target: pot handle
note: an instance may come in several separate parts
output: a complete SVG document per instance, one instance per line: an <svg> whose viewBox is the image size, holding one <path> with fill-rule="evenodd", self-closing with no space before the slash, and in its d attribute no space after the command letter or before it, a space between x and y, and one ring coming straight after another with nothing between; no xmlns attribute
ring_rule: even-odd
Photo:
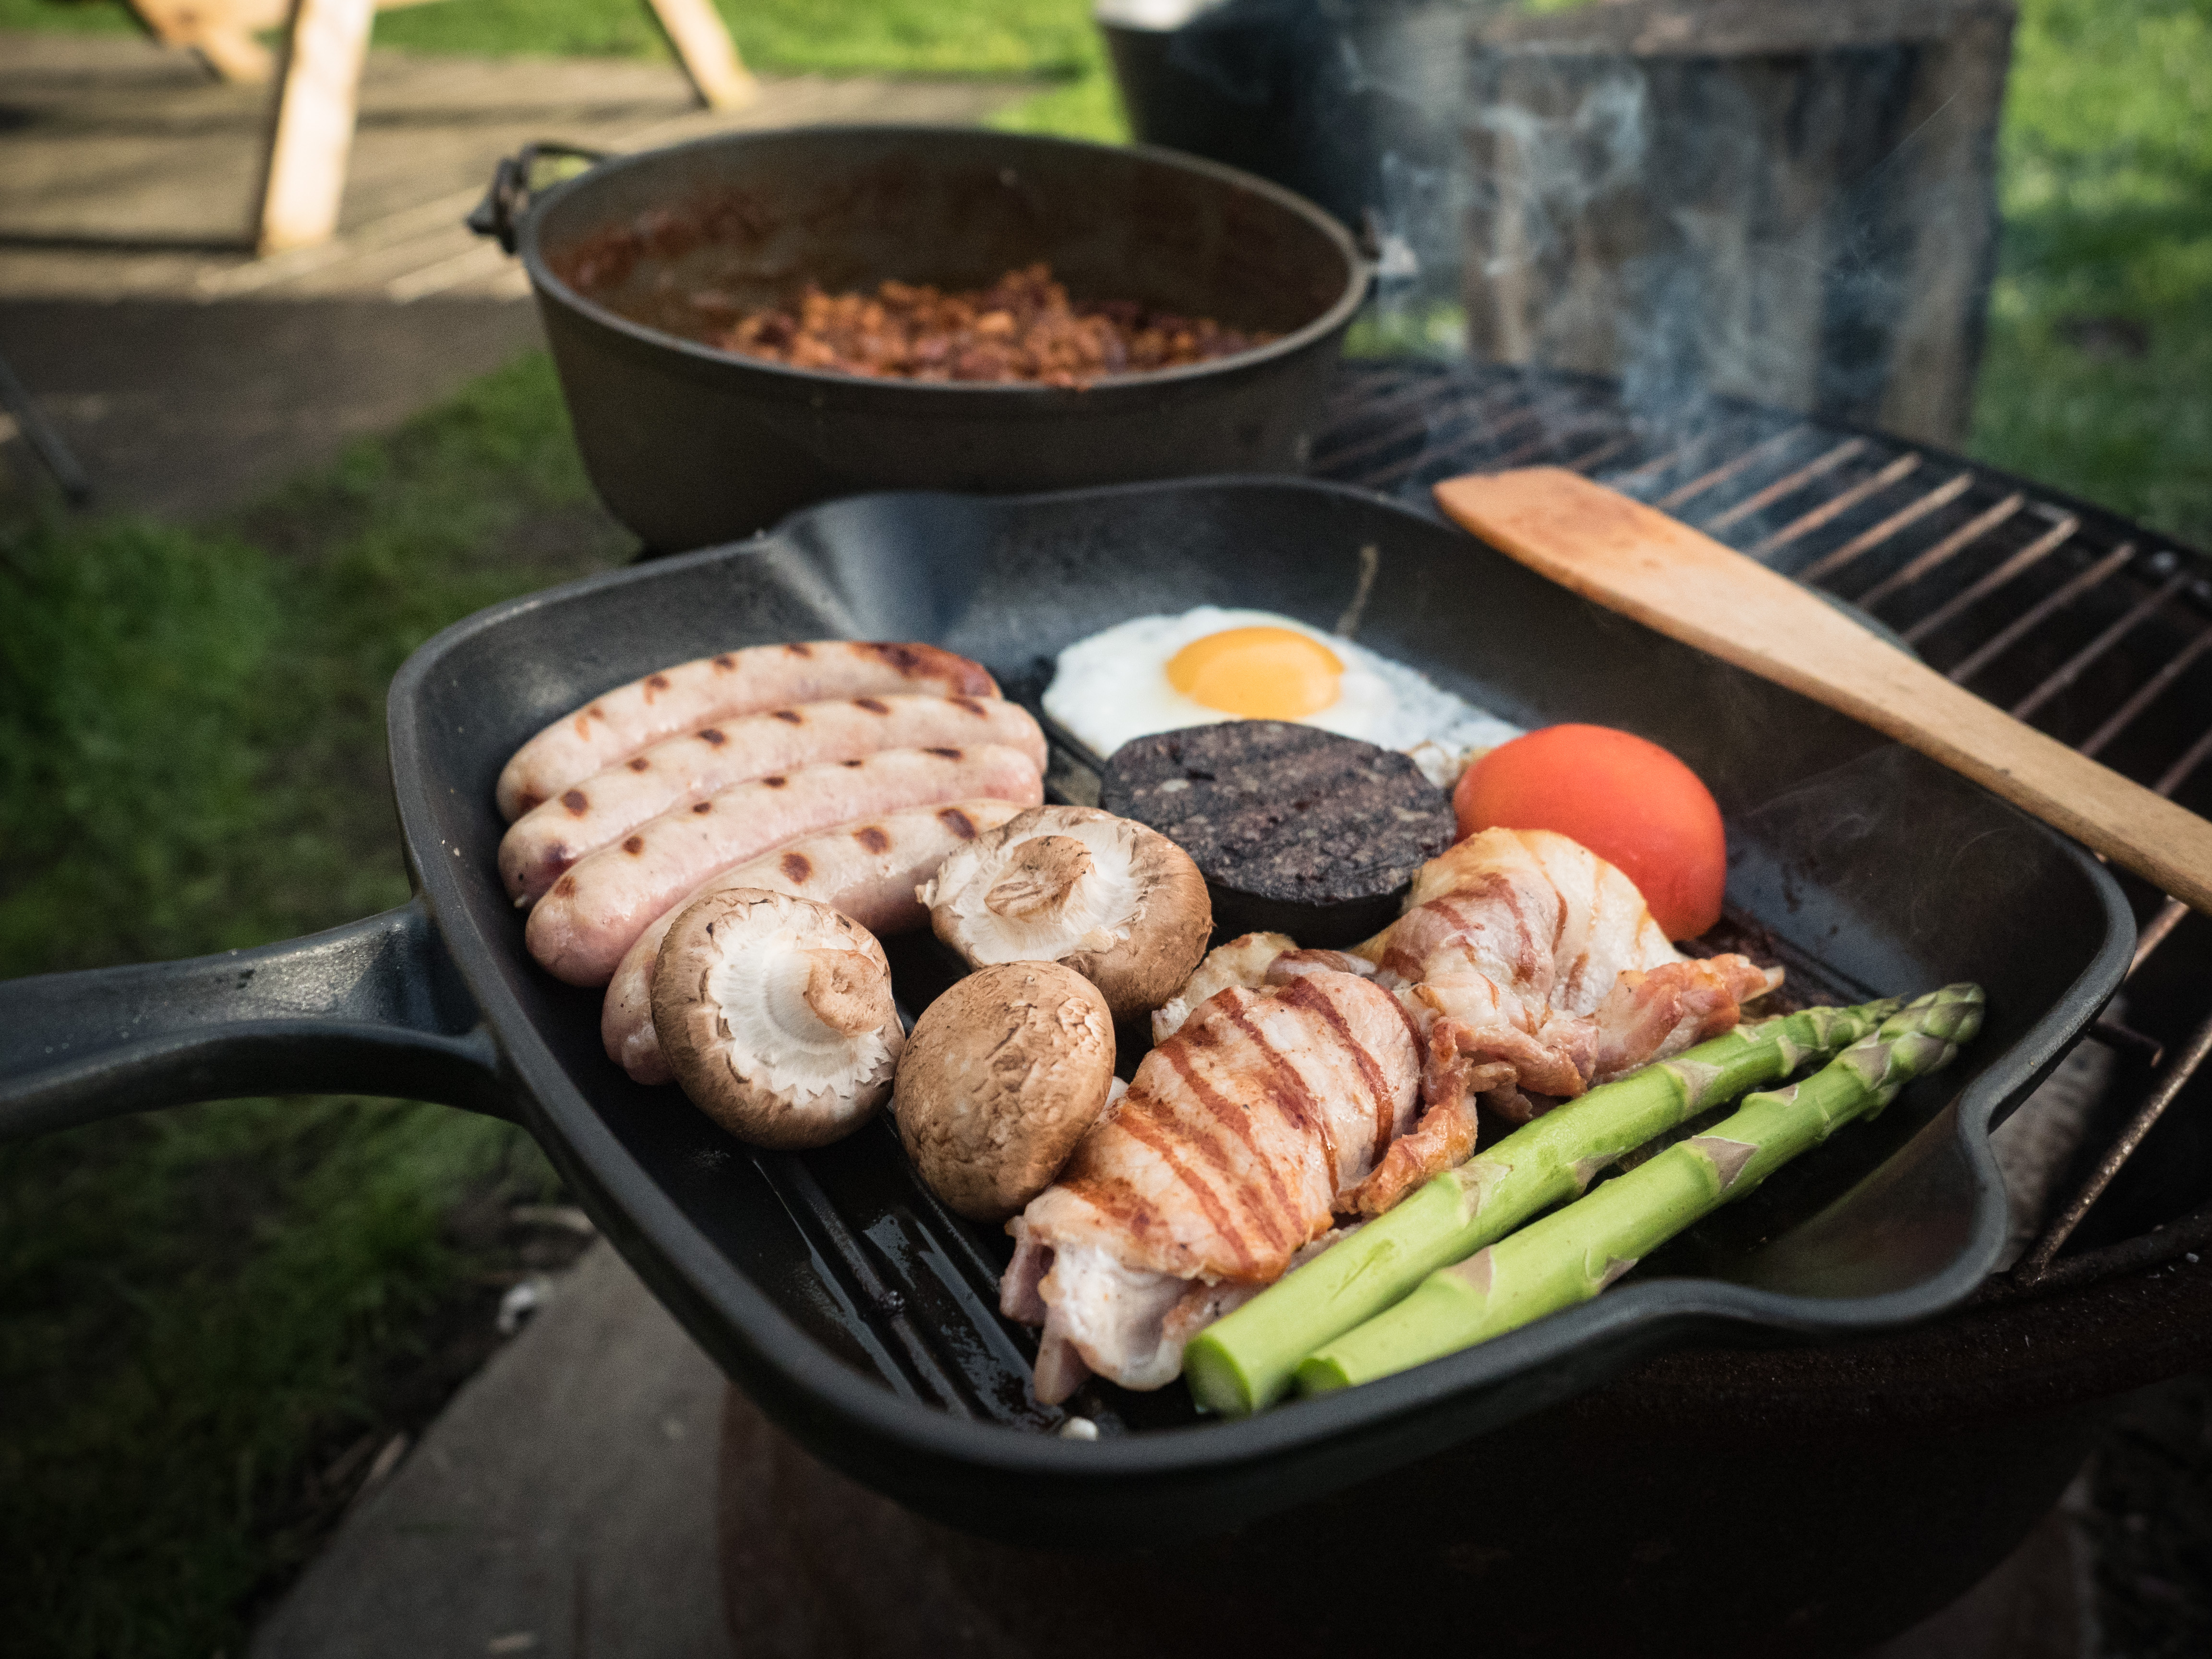
<svg viewBox="0 0 2212 1659"><path fill-rule="evenodd" d="M131 965L0 981L0 1142L137 1111L215 1099L286 1093L363 1093L425 1100L511 1118L514 1114L492 1040L419 897L384 914L294 941L169 963Z"/></svg>
<svg viewBox="0 0 2212 1659"><path fill-rule="evenodd" d="M547 140L526 145L518 154L500 160L484 197L464 220L467 228L480 236L494 236L507 253L515 252L520 222L531 207L540 159L581 160L587 167L608 158L611 152ZM585 169L575 168L562 172L555 183Z"/></svg>

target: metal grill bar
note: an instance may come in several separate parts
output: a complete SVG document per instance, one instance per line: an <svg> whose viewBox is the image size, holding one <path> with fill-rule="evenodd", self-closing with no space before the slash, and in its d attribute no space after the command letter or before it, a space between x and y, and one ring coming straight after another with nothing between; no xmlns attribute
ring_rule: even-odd
<svg viewBox="0 0 2212 1659"><path fill-rule="evenodd" d="M1385 466L1373 475L1373 482L1380 488L1395 484L1439 459L1436 450L1462 448L1468 445L1488 445L1547 418L1550 412L1568 400L1561 398L1550 403L1537 400L1494 424L1478 420L1479 432L1462 435L1448 446L1431 446ZM1538 450L1548 445L1546 438L1532 447Z"/></svg>
<svg viewBox="0 0 2212 1659"><path fill-rule="evenodd" d="M1680 445L1648 459L1612 480L1613 488L1630 491L1635 483L1650 476L1657 476L1680 464L1699 446L1693 442Z"/></svg>
<svg viewBox="0 0 2212 1659"><path fill-rule="evenodd" d="M2131 544L2125 544L2046 597L1950 670L1947 678L1961 684L2046 619L2094 588L2128 563L2135 550Z"/></svg>
<svg viewBox="0 0 2212 1659"><path fill-rule="evenodd" d="M1413 400L1413 416L1365 437L1331 449L1317 449L1311 464L1321 471L1340 471L1370 455L1418 437L1430 438L1438 428L1469 419L1480 420L1487 405L1510 400L1515 388L1481 394L1460 394L1433 408Z"/></svg>
<svg viewBox="0 0 2212 1659"><path fill-rule="evenodd" d="M2026 500L2016 492L1968 522L1858 597L1856 603L1867 610L1947 562L1958 553L2018 513Z"/></svg>
<svg viewBox="0 0 2212 1659"><path fill-rule="evenodd" d="M1638 434L1632 432L1620 435L1580 455L1565 461L1563 465L1571 470L1586 474L1621 452L1632 447L1638 441Z"/></svg>
<svg viewBox="0 0 2212 1659"><path fill-rule="evenodd" d="M1754 544L1748 551L1753 557L1763 557L1821 526L1870 496L1901 481L1920 465L1922 458L1918 454L1909 453Z"/></svg>
<svg viewBox="0 0 2212 1659"><path fill-rule="evenodd" d="M1807 484L1832 471L1866 449L1863 439L1852 438L1825 453L1812 462L1748 496L1733 507L1706 520L1702 528L1715 535L1753 514L1771 503L1799 491Z"/></svg>
<svg viewBox="0 0 2212 1659"><path fill-rule="evenodd" d="M2212 627L2201 631L2183 650L2174 655L2109 719L2078 746L2081 753L2094 757L2117 737L2212 646Z"/></svg>
<svg viewBox="0 0 2212 1659"><path fill-rule="evenodd" d="M1653 505L1668 512L1732 478L1812 431L1811 428L1799 423L1763 441L1718 467L1659 498Z"/></svg>
<svg viewBox="0 0 2212 1659"><path fill-rule="evenodd" d="M2212 730L2209 730L2162 774L2154 787L2160 795L2172 795L2212 754Z"/></svg>
<svg viewBox="0 0 2212 1659"><path fill-rule="evenodd" d="M2071 537L2079 526L2079 520L2069 514L2049 531L1903 632L1907 642L1915 643L2033 567Z"/></svg>
<svg viewBox="0 0 2212 1659"><path fill-rule="evenodd" d="M2182 1054L2160 1075L2148 1097L2104 1155L2087 1182L2039 1240L2017 1271L2023 1279L2032 1280L2049 1270L2052 1260L2194 1073L2212 1054L2212 1017L2197 1029Z"/></svg>
<svg viewBox="0 0 2212 1659"><path fill-rule="evenodd" d="M1496 458L1487 464L1492 468L1500 470L1518 465L1548 450L1555 449L1561 444L1571 439L1589 434L1591 428L1571 428L1565 432L1557 434L1547 433L1504 455Z"/></svg>
<svg viewBox="0 0 2212 1659"><path fill-rule="evenodd" d="M2151 921L2142 928L2128 970L2130 979L2136 973L2190 913L2189 908L2181 902L2169 897Z"/></svg>
<svg viewBox="0 0 2212 1659"><path fill-rule="evenodd" d="M1798 575L1798 580L1809 583L1823 579L1929 514L1938 510L1966 491L1973 481L1972 473L1962 471L1943 484L1818 560Z"/></svg>
<svg viewBox="0 0 2212 1659"><path fill-rule="evenodd" d="M2161 607L2188 582L2186 574L2178 574L2139 601L2052 674L2009 708L2014 717L2025 720L2052 698L2069 687L2127 634Z"/></svg>

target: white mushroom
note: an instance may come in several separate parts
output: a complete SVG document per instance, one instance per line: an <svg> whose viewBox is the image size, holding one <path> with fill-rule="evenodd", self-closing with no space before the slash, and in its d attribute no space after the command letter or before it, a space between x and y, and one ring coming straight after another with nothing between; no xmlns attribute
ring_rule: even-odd
<svg viewBox="0 0 2212 1659"><path fill-rule="evenodd" d="M839 1139L866 1120L889 1092L902 1042L886 958L878 940L862 927L826 905L757 889L738 888L713 892L687 907L671 927L657 956L652 1002L656 1034L677 1079L695 1103L732 1133L755 1145L781 1148L814 1147Z"/></svg>
<svg viewBox="0 0 2212 1659"><path fill-rule="evenodd" d="M952 1208L974 1220L1003 1222L1042 1191L1112 1098L1116 1040L1105 997L1085 977L1056 963L1022 962L987 967L955 984L919 1018L898 1065L895 1111L902 1143L922 1178Z"/></svg>
<svg viewBox="0 0 2212 1659"><path fill-rule="evenodd" d="M1212 927L1211 904L1203 877L1182 848L1150 828L1094 809L1048 805L1026 811L953 852L932 881L916 890L939 937L975 966L1022 961L1060 962L1097 986L1118 1020L1156 1008L1185 981L1200 957Z"/></svg>

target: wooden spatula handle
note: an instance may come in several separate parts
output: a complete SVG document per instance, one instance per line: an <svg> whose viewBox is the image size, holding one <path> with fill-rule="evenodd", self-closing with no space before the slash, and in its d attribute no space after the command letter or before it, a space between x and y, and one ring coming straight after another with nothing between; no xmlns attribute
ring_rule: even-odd
<svg viewBox="0 0 2212 1659"><path fill-rule="evenodd" d="M1972 779L2198 910L2212 915L2212 824L1999 710L1869 632L1805 588L1662 513L1561 468L1536 468L1450 479L1436 487L1437 502L1453 520L1500 550L1593 601L1862 720Z"/></svg>

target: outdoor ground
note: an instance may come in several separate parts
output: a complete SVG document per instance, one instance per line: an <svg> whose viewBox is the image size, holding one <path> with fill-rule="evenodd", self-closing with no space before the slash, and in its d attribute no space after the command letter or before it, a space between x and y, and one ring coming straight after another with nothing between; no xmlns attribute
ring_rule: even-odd
<svg viewBox="0 0 2212 1659"><path fill-rule="evenodd" d="M247 1622L299 1569L398 1434L415 1435L493 1343L500 1297L577 1248L548 1167L517 1131L434 1108L346 1098L201 1106L0 1150L0 1653L195 1656L240 1651ZM631 545L590 500L544 358L531 354L256 501L184 522L69 515L15 490L0 544L0 975L175 956L287 937L398 903L407 893L383 778L382 696L392 671L429 633L482 605L622 560ZM1975 433L1977 454L2212 545L2212 0L2024 0L2003 159L2006 237ZM1053 82L1006 121L1114 137L1119 122L1083 0L744 0L727 11L747 58L762 70L1022 76ZM2197 1652L2212 1629L2212 1524L2171 1534L2136 1524L2142 1489L2203 1471L2203 1390L2157 1402L2127 1420L2099 1480L2110 1652ZM378 40L426 51L657 53L636 0L459 0L380 17ZM0 0L0 28L129 27L110 0Z"/></svg>

